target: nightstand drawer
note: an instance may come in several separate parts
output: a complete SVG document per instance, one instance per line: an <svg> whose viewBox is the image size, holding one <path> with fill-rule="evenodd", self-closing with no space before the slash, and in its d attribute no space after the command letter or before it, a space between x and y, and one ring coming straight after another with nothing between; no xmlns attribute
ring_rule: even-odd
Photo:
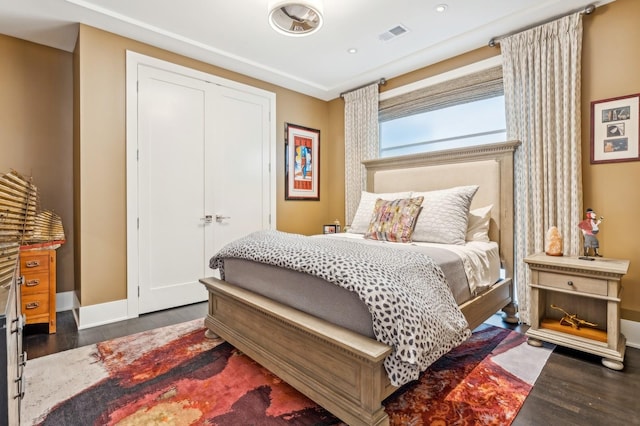
<svg viewBox="0 0 640 426"><path fill-rule="evenodd" d="M27 323L30 316L35 316L49 313L49 294L32 294L30 295L23 295L22 300L22 312L27 315Z"/></svg>
<svg viewBox="0 0 640 426"><path fill-rule="evenodd" d="M49 293L49 274L47 270L43 272L39 272L24 274L24 281L21 287L21 291L22 295L37 293Z"/></svg>
<svg viewBox="0 0 640 426"><path fill-rule="evenodd" d="M607 294L607 280L591 278L540 271L538 275L538 285L569 291L575 291L579 293L585 293L606 296Z"/></svg>
<svg viewBox="0 0 640 426"><path fill-rule="evenodd" d="M20 270L23 275L31 272L48 271L49 269L49 254L45 252L41 254L27 254L29 255L22 254L20 262Z"/></svg>

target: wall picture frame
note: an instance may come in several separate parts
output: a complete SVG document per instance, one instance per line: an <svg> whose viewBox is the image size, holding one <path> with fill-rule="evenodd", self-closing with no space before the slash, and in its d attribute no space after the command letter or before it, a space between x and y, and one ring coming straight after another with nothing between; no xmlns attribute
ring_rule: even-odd
<svg viewBox="0 0 640 426"><path fill-rule="evenodd" d="M320 169L320 130L289 123L285 123L285 200L306 200L319 201L320 197L319 179Z"/></svg>
<svg viewBox="0 0 640 426"><path fill-rule="evenodd" d="M591 102L591 164L623 162L640 160L640 93L595 101Z"/></svg>

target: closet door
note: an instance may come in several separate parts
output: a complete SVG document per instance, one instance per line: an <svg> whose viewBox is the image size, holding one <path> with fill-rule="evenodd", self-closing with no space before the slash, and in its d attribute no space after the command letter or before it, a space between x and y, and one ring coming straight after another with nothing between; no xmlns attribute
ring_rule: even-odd
<svg viewBox="0 0 640 426"><path fill-rule="evenodd" d="M139 71L138 92L138 203L139 213L138 226L139 314L206 300L207 294L198 280L205 272L206 262L204 248L212 238L211 227L205 220L205 148L210 138L207 128L208 85L204 82L164 71L141 66Z"/></svg>
<svg viewBox="0 0 640 426"><path fill-rule="evenodd" d="M254 231L268 228L271 199L269 167L270 154L269 101L260 96L168 71L140 65L138 73L138 231L138 312L144 313L207 300L208 294L198 279L216 274L208 266L209 259L226 243Z"/></svg>
<svg viewBox="0 0 640 426"><path fill-rule="evenodd" d="M208 254L212 255L227 243L255 231L270 228L269 208L271 195L269 164L270 153L269 134L269 100L265 97L221 86L215 86L216 95L215 99L212 130L216 142L208 153L206 172L206 181L211 184L208 189L212 200L213 226L213 246ZM213 271L209 270L207 275L211 276Z"/></svg>

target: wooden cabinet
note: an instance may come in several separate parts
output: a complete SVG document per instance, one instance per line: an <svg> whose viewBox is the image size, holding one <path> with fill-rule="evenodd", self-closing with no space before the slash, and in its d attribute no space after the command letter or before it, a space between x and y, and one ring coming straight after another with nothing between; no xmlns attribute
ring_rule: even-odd
<svg viewBox="0 0 640 426"><path fill-rule="evenodd" d="M16 276L7 287L0 287L0 327L3 331L2 339L0 339L0 424L7 425L20 425L20 403L24 393L23 370L26 357L22 350L22 337L23 319L19 312L20 298ZM17 264L14 269L17 273Z"/></svg>
<svg viewBox="0 0 640 426"><path fill-rule="evenodd" d="M602 362L606 367L618 370L622 369L627 339L620 333L620 311L621 279L627 272L630 261L610 258L595 258L595 260L586 260L575 257L548 256L543 253L530 256L524 259L531 271L529 284L531 308L531 326L526 333L530 344L538 346L544 341L602 356Z"/></svg>
<svg viewBox="0 0 640 426"><path fill-rule="evenodd" d="M23 249L20 254L20 272L24 280L21 288L22 306L22 312L26 317L26 323L31 324L44 323L48 324L49 333L56 333L56 251L51 249L49 250L25 250Z"/></svg>

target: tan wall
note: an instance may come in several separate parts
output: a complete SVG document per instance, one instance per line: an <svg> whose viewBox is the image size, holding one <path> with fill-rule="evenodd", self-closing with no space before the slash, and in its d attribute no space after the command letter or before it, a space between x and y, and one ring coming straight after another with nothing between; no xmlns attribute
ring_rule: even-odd
<svg viewBox="0 0 640 426"><path fill-rule="evenodd" d="M321 225L331 219L329 215L330 162L326 158L332 151L333 142L329 132L328 107L326 102L241 75L84 25L80 25L77 57L78 63L77 83L79 87L79 136L76 168L79 200L76 210L78 215L79 237L76 261L80 276L81 305L85 306L127 298L126 291L125 118L125 51L130 50L264 89L276 93L277 163L275 167L277 175L277 228L284 231L311 234L321 232ZM284 201L284 126L287 122L321 130L320 201Z"/></svg>
<svg viewBox="0 0 640 426"><path fill-rule="evenodd" d="M73 162L72 160L73 170L78 170L80 150L79 148L80 134L80 80L73 77ZM79 232L75 232L73 241L74 247L74 257L72 261L74 269L75 282L74 283L75 294L78 300L81 300L82 290L80 286L81 278L80 264L79 260L81 251L81 241ZM74 189L80 187L80 174L77 172L73 172L73 202L74 220L73 222L74 230L79 230L81 224L79 211L80 201L80 193ZM73 54L73 76L79 76L79 41L77 41L75 50Z"/></svg>
<svg viewBox="0 0 640 426"><path fill-rule="evenodd" d="M276 116L277 139L278 143L276 167L277 175L277 229L282 231L306 234L316 234L322 232L322 225L331 219L329 215L329 207L332 197L329 189L332 176L330 172L332 147L335 143L331 136L328 115L328 107L326 102L294 92L277 88L270 86L269 90L276 92L277 111ZM284 148L284 131L285 122L320 130L320 201L303 200L293 201L289 200L285 201Z"/></svg>
<svg viewBox="0 0 640 426"><path fill-rule="evenodd" d="M328 189L328 195L330 196L329 215L330 223L337 219L344 227L345 223L345 183L344 179L345 173L345 154L344 121L344 103L343 99L339 98L329 102L329 117L330 123L329 136L332 142L331 146L331 150L325 157L330 161L329 168L329 172L331 176Z"/></svg>
<svg viewBox="0 0 640 426"><path fill-rule="evenodd" d="M630 259L629 274L623 279L622 308L622 318L640 322L640 234L634 224L640 210L640 162L590 165L590 105L592 101L640 93L640 58L638 44L640 37L640 0L618 0L607 5L597 8L593 16L584 17L582 89L582 143L584 208L590 207L605 218L598 236L602 254L610 257Z"/></svg>
<svg viewBox="0 0 640 426"><path fill-rule="evenodd" d="M40 194L41 208L53 210L62 218L68 242L57 250L57 291L72 291L74 286L73 259L73 218L72 153L72 55L66 52L6 36L0 34L0 94L0 173L5 173L13 169L26 176L32 176Z"/></svg>

